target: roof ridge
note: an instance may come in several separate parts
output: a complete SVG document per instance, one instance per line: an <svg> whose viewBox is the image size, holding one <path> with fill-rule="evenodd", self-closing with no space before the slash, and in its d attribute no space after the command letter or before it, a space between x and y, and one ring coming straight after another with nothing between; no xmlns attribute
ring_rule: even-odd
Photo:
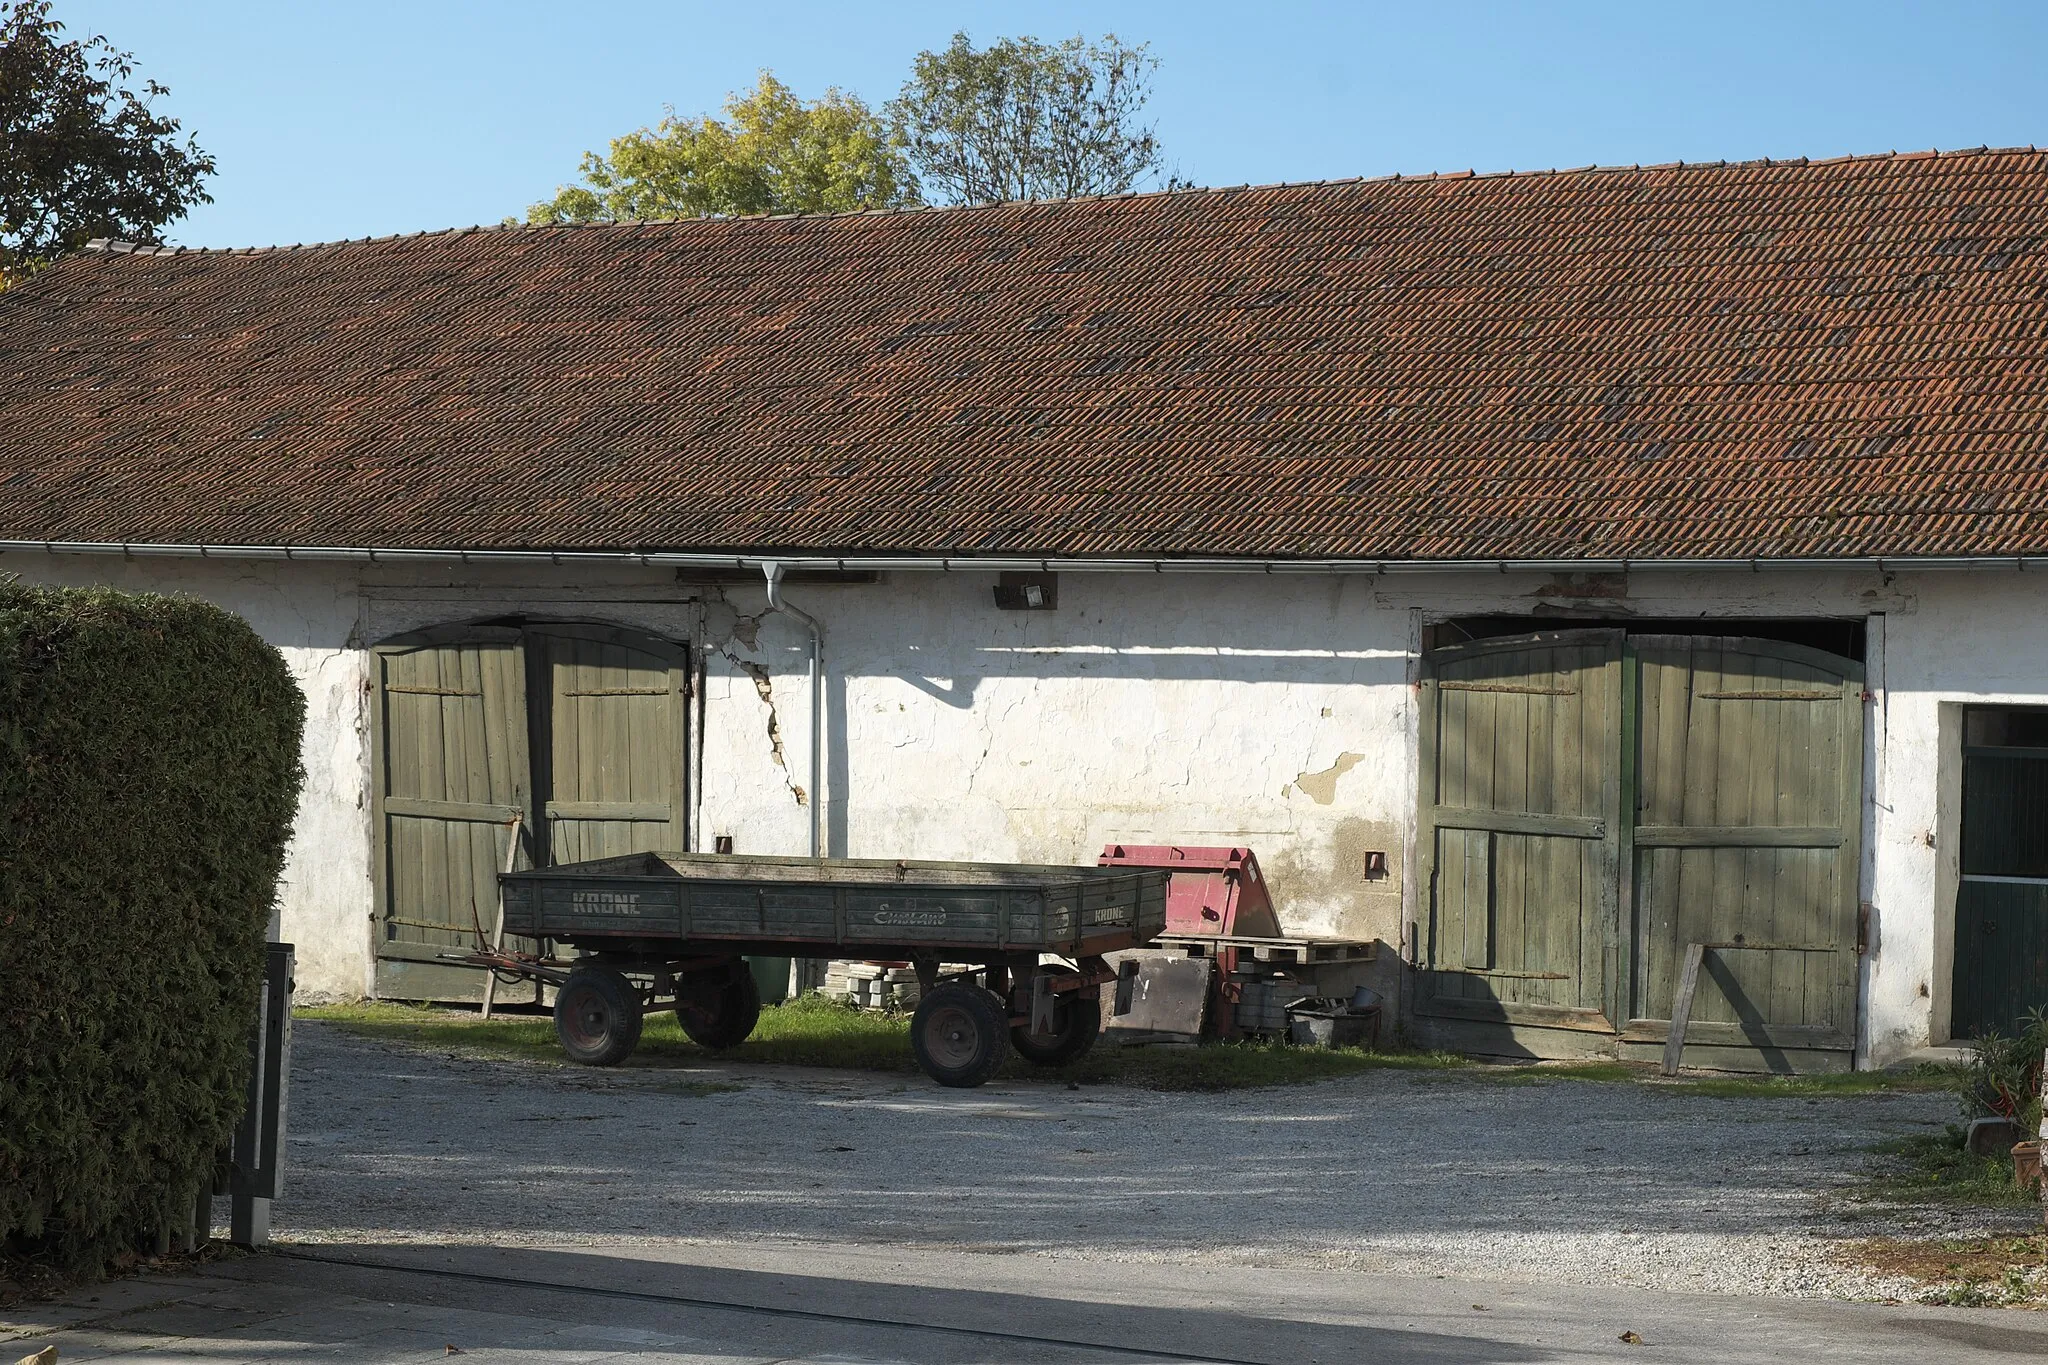
<svg viewBox="0 0 2048 1365"><path fill-rule="evenodd" d="M138 243L107 237L89 239L82 250L95 253L131 255L252 255L370 245L422 237L458 237L478 233L535 233L602 230L620 231L701 223L759 223L1056 208L1067 204L1204 195L1234 194L1386 183L1547 178L1678 170L1745 169L1763 167L1826 167L1863 162L1912 161L1961 157L2042 155L2039 146L2020 146L1955 148L1840 155L1826 158L1763 158L1688 162L1589 164L1576 167L1405 173L1216 186L1187 186L1096 195L951 205L926 205L805 213L717 215L608 222L531 224L507 221L301 243L220 247Z"/></svg>

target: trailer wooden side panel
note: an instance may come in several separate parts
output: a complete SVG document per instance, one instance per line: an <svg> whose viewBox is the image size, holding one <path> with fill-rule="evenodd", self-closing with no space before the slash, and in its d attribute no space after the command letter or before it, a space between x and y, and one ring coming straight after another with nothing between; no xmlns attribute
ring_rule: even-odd
<svg viewBox="0 0 2048 1365"><path fill-rule="evenodd" d="M1110 868L834 859L753 858L731 855L639 854L511 873L504 877L507 932L589 946L622 940L744 948L759 946L844 949L857 955L883 957L916 952L1098 954L1147 943L1164 928L1167 872Z"/></svg>

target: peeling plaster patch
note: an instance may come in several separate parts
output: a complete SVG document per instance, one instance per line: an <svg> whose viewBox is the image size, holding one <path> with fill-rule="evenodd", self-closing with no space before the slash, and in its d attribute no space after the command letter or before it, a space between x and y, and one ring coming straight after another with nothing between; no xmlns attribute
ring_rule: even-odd
<svg viewBox="0 0 2048 1365"><path fill-rule="evenodd" d="M1364 755L1347 751L1340 754L1332 767L1316 772L1301 772L1292 784L1322 806L1334 804L1336 784L1342 776L1363 761Z"/></svg>
<svg viewBox="0 0 2048 1365"><path fill-rule="evenodd" d="M706 638L737 642L748 650L756 649L763 618L767 613L751 616L741 613L730 601L722 587L715 590L715 595L706 599L704 605L703 622Z"/></svg>

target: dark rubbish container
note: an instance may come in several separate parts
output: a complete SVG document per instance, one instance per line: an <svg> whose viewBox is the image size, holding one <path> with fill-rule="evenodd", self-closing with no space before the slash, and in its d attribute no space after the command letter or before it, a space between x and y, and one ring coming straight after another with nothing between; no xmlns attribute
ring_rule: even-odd
<svg viewBox="0 0 2048 1365"><path fill-rule="evenodd" d="M1330 998L1308 997L1290 1004L1286 1009L1290 1041L1296 1045L1331 1047L1369 1046L1377 1043L1380 1008L1377 996L1363 988L1351 1002Z"/></svg>

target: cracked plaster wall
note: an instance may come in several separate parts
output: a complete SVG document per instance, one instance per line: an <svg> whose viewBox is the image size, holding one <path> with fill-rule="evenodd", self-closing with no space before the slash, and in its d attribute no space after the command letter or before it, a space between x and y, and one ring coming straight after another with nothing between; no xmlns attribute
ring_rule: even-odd
<svg viewBox="0 0 2048 1365"><path fill-rule="evenodd" d="M1404 875L1413 849L1415 649L1426 618L1563 608L1642 616L1862 616L1872 620L1863 893L1877 905L1872 954L1863 961L1866 1057L1880 1064L1946 1034L1955 870L1957 724L1965 702L2048 705L2047 590L2034 575L1948 573L1908 575L1639 575L1629 582L1556 583L1534 577L1066 576L1057 612L997 612L986 575L901 575L876 586L789 585L789 597L827 625L825 837L831 854L1086 862L1107 841L1244 843L1258 850L1289 930L1402 940L1416 898ZM661 573L482 572L15 556L5 567L33 580L198 593L241 613L280 648L308 691L307 786L282 895L284 936L297 942L304 990L354 995L370 985L370 871L365 644L407 628L511 612L608 620L700 643L706 666L699 842L729 833L741 852L802 852L807 846L811 723L803 629L765 610L759 588L688 589ZM1387 852L1391 876L1368 883L1362 861L1369 850Z"/></svg>

